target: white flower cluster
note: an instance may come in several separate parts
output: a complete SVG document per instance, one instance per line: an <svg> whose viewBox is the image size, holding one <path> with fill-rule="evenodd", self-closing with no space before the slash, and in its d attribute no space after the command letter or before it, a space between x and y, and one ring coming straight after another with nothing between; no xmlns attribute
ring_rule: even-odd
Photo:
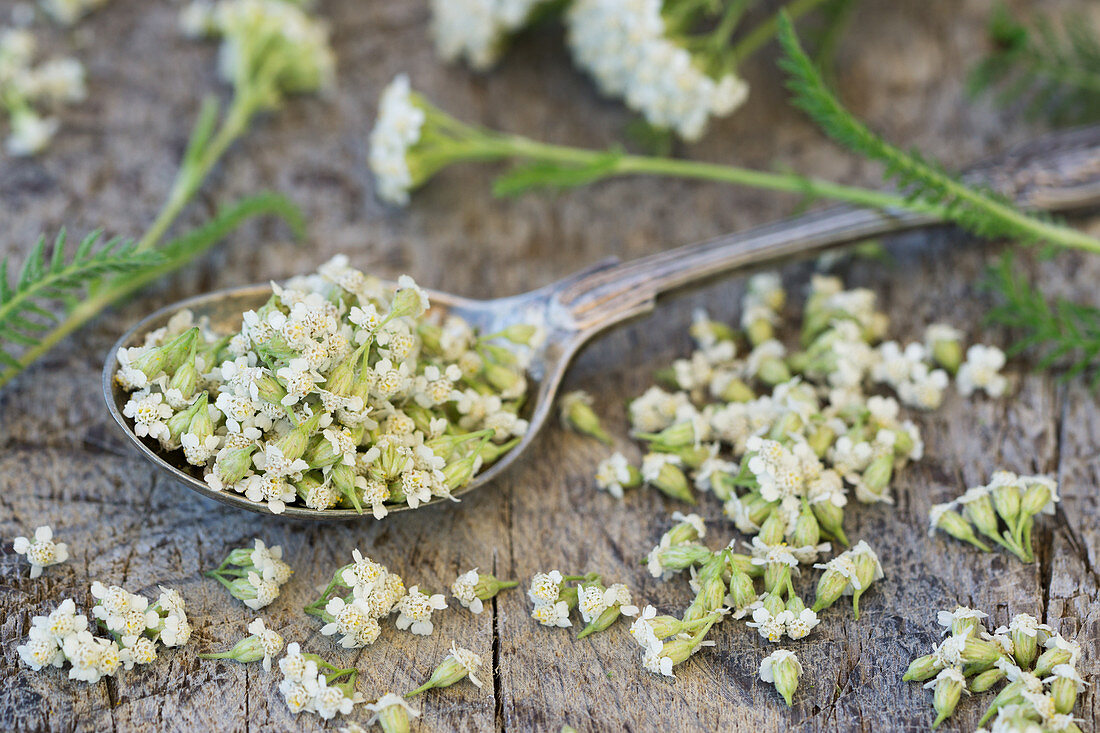
<svg viewBox="0 0 1100 733"><path fill-rule="evenodd" d="M751 278L743 301L741 325L751 351L738 357L738 332L699 313L690 330L698 348L689 358L675 360L667 375L674 392L654 386L630 404L630 418L636 436L649 444L640 477L673 498L694 502L691 486L717 494L740 531L756 535L767 525L765 545L787 542L797 548L817 546L822 535L846 542L841 524L850 489L862 502L891 501L889 486L894 475L911 461L923 458L923 443L916 423L903 419L897 398L868 393L878 385L889 385L906 404L924 409L941 404L949 370L974 372L962 363L960 333L940 323L927 328L926 343L902 347L893 341L874 346L886 333L889 319L876 309L874 292L864 289L845 290L838 278L814 276L801 323L802 350L790 353L776 335L787 296L777 275L768 273ZM631 467L615 456L600 466L597 485L614 492L631 485ZM976 346L969 349L973 359L980 362L993 348ZM996 382L992 372L975 378L986 386ZM722 456L727 449L739 463Z"/></svg>
<svg viewBox="0 0 1100 733"><path fill-rule="evenodd" d="M49 16L62 25L71 26L90 12L107 4L108 0L38 0L40 6Z"/></svg>
<svg viewBox="0 0 1100 733"><path fill-rule="evenodd" d="M1017 614L1009 623L989 633L984 625L985 612L959 606L954 612L940 611L936 618L948 636L927 655L917 658L910 665L903 679L926 682L925 687L934 690L933 705L936 715L933 728L952 715L963 693L978 694L988 691L1003 681L1007 683L993 701L979 723L984 724L995 716L991 731L1078 731L1073 713L1077 698L1086 685L1076 668L1082 653L1080 647L1028 614Z"/></svg>
<svg viewBox="0 0 1100 733"><path fill-rule="evenodd" d="M283 553L281 546L267 547L262 540L255 538L253 548L244 547L232 550L220 566L206 573L208 577L214 578L227 588L232 596L240 600L253 611L271 604L279 595L281 586L288 582L294 570L282 559Z"/></svg>
<svg viewBox="0 0 1100 733"><path fill-rule="evenodd" d="M9 118L10 132L5 145L7 152L13 156L27 156L42 152L59 129L60 123L56 117L45 116L36 109L41 108L55 109L61 105L83 101L87 96L84 67L76 59L65 57L54 58L34 64L36 42L32 34L24 30L0 29L0 105Z"/></svg>
<svg viewBox="0 0 1100 733"><path fill-rule="evenodd" d="M569 616L574 609L578 609L586 626L580 637L608 629L620 616L638 616L639 610L634 604L630 590L623 584L613 584L607 587L602 586L598 575L564 576L557 570L536 573L532 578L528 591L528 596L533 605L531 616L542 625L563 628L573 626ZM577 580L579 585L571 586L565 584Z"/></svg>
<svg viewBox="0 0 1100 733"><path fill-rule="evenodd" d="M152 663L157 657L157 643L172 647L182 646L189 640L191 632L182 597L175 591L161 587L158 601L152 605L145 596L132 594L117 586L108 587L97 581L91 587L92 595L98 600L91 614L107 632L110 638L94 636L87 616L77 613L73 599L65 599L49 616L34 616L28 642L17 647L17 652L24 663L36 671L49 666L60 668L70 663L69 678L93 684L105 676L114 676L120 668L130 670L133 666Z"/></svg>
<svg viewBox="0 0 1100 733"><path fill-rule="evenodd" d="M410 170L408 159L408 151L419 142L426 115L423 109L414 103L407 75L400 74L385 88L380 98L378 115L369 137L369 165L375 178L377 195L383 201L398 205L406 205L409 200L409 193L416 183Z"/></svg>
<svg viewBox="0 0 1100 733"><path fill-rule="evenodd" d="M354 669L339 670L312 654L303 655L297 642L287 644L285 655L279 661L279 667L283 677L278 688L291 712L296 715L302 712L314 713L327 721L339 714L348 715L356 705L364 701L361 694L352 690L357 675ZM351 675L344 683L334 684L336 678ZM333 670L326 675L324 669Z"/></svg>
<svg viewBox="0 0 1100 733"><path fill-rule="evenodd" d="M272 109L280 104L282 95L330 89L334 85L336 60L329 42L329 26L304 11L302 3L291 0L195 0L182 10L179 20L183 31L189 37L221 36L223 40L219 58L219 69L223 79L232 84L260 82L267 97L261 105Z"/></svg>
<svg viewBox="0 0 1100 733"><path fill-rule="evenodd" d="M346 648L360 648L374 644L381 631L381 619L396 613L395 626L419 635L430 635L434 629L432 618L433 612L447 608L444 595L423 592L417 584L407 588L401 576L363 554L357 548L353 553L353 562L337 570L331 582L318 599L306 607L306 612L318 616L327 623L320 629L325 636L339 636L341 645Z"/></svg>
<svg viewBox="0 0 1100 733"><path fill-rule="evenodd" d="M481 614L484 608L484 601L493 599L501 590L517 586L517 581L501 581L491 574L482 574L475 568L457 576L451 587L452 593L462 606L468 608L473 614Z"/></svg>
<svg viewBox="0 0 1100 733"><path fill-rule="evenodd" d="M988 485L968 488L963 494L950 502L934 505L930 511L929 536L938 529L988 552L991 548L980 540L975 532L1010 551L1024 562L1032 562L1034 558L1031 541L1031 533L1035 518L1040 514L1053 515L1059 499L1057 482L1047 475L1021 476L1009 471L995 471Z"/></svg>
<svg viewBox="0 0 1100 733"><path fill-rule="evenodd" d="M629 107L639 112L655 127L672 129L685 140L693 141L701 137L710 118L728 115L743 103L748 93L747 84L733 73L725 73L716 79L707 73L688 50L667 34L661 0L575 0L566 12L568 43L575 62L594 78L602 93L624 100Z"/></svg>
<svg viewBox="0 0 1100 733"><path fill-rule="evenodd" d="M465 60L473 69L486 70L496 63L504 49L507 37L526 25L536 7L547 4L551 0L431 0L431 32L438 55L446 62Z"/></svg>
<svg viewBox="0 0 1100 733"><path fill-rule="evenodd" d="M491 342L495 337L522 346L513 330L481 338L459 317L438 318L428 312L428 296L407 276L400 277L396 291L352 268L341 255L322 266L316 274L272 285L272 296L261 308L243 313L241 331L230 335L217 334L185 310L145 337L144 346L119 350L116 380L125 390L133 392L122 413L133 420L135 435L157 440L165 452L179 451L213 489L235 491L277 513L296 501L317 512L341 505L385 517L390 503L402 503L414 508L437 497L447 498L524 435L528 422L517 415L527 385L524 360L515 350Z"/></svg>
<svg viewBox="0 0 1100 733"><path fill-rule="evenodd" d="M14 539L13 548L15 552L26 556L31 567L30 578L38 578L42 573L44 568L65 562L70 558L67 543L57 543L53 541L53 529L48 526L40 526L35 531L33 539L21 536Z"/></svg>

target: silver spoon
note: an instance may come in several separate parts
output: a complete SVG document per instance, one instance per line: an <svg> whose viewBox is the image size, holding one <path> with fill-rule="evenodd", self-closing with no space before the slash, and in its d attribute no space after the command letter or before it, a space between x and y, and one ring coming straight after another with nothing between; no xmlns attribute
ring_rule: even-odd
<svg viewBox="0 0 1100 733"><path fill-rule="evenodd" d="M614 325L653 310L657 296L731 270L771 264L853 242L936 223L930 217L904 212L882 212L839 206L697 244L681 247L623 264L611 259L553 284L528 293L491 300L475 300L429 290L433 311L456 314L484 333L495 333L516 322L544 327L547 337L530 363L531 397L528 413L530 427L519 444L454 494L459 497L495 479L523 453L549 418L560 383L573 356L590 339ZM1100 126L1042 137L971 169L966 179L985 182L1028 209L1049 211L1064 211L1100 205ZM147 332L162 326L179 310L189 307L197 317L208 317L213 328L225 334L238 330L242 312L260 307L270 295L269 284L222 290L175 303L147 316L122 336L108 355L101 379L109 413L142 455L165 473L200 494L236 507L268 514L268 509L237 494L213 490L183 461L155 450L155 444L137 437L120 411L129 397L113 380L119 349L140 344ZM283 516L316 520L348 520L363 516L350 509L314 510L289 504ZM391 512L409 509L404 505L391 507Z"/></svg>

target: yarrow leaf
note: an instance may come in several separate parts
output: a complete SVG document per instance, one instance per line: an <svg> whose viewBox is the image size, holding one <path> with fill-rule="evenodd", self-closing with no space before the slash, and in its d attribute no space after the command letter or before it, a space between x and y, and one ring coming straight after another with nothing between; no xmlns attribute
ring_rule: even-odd
<svg viewBox="0 0 1100 733"><path fill-rule="evenodd" d="M493 194L500 197L513 196L530 190L542 188L571 188L586 185L604 178L612 173L623 156L622 150L612 149L601 154L590 163L582 165L570 165L547 162L536 162L517 166L496 178L493 183Z"/></svg>
<svg viewBox="0 0 1100 733"><path fill-rule="evenodd" d="M19 366L10 349L11 344L33 346L40 342L38 335L60 319L50 305L60 303L62 312L71 311L91 283L106 277L128 274L159 265L164 257L156 251L137 252L132 242L115 238L96 248L103 232L97 231L82 239L70 260L65 257L66 233L62 229L54 243L48 262L45 255L45 237L40 238L26 258L13 286L9 281L7 257L0 264L0 361L11 366Z"/></svg>

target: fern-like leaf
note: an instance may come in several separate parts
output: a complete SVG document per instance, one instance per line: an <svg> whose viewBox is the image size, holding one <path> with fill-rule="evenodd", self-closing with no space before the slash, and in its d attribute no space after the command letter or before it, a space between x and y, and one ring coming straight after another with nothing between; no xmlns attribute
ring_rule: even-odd
<svg viewBox="0 0 1100 733"><path fill-rule="evenodd" d="M787 85L794 95L793 103L808 114L828 136L851 151L884 164L886 178L891 179L914 201L945 207L945 218L980 236L990 238L1009 238L1029 243L1072 234L1049 218L1024 213L999 194L963 181L918 151L904 151L886 142L847 110L825 84L819 71L802 48L789 19L782 18L778 37L785 53L779 64L788 74Z"/></svg>
<svg viewBox="0 0 1100 733"><path fill-rule="evenodd" d="M1066 15L1059 27L1047 17L1038 16L1032 29L1018 22L1002 4L991 16L989 34L995 50L971 72L968 83L971 94L992 93L1000 106L1021 108L1028 117L1044 117L1056 123L1072 123L1100 119L1100 29L1078 14Z"/></svg>
<svg viewBox="0 0 1100 733"><path fill-rule="evenodd" d="M66 258L66 234L63 229L56 238L49 260L45 257L46 239L40 238L25 259L19 274L11 284L8 272L9 262L6 257L0 264L0 362L10 366L18 364L11 345L34 346L39 342L39 335L48 329L78 303L90 284L106 277L127 274L154 266L163 259L158 252L136 252L133 243L114 238L97 248L102 233L98 231L87 236L79 244L71 258Z"/></svg>
<svg viewBox="0 0 1100 733"><path fill-rule="evenodd" d="M1063 299L1052 302L1023 275L1018 273L1012 257L1007 255L991 270L986 286L997 294L999 302L987 315L988 321L1011 328L1017 335L1017 339L1007 352L1012 355L1028 351L1035 353L1040 369L1060 368L1064 370L1064 377L1069 378L1088 372L1094 387L1100 385L1100 308Z"/></svg>

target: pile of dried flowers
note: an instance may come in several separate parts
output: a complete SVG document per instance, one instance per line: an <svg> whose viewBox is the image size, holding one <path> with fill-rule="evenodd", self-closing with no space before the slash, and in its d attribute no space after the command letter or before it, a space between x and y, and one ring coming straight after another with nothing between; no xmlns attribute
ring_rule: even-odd
<svg viewBox="0 0 1100 733"><path fill-rule="evenodd" d="M933 728L952 715L963 694L986 692L1002 681L1008 681L994 699L980 721L982 725L993 718L993 731L1061 731L1076 733L1080 731L1072 714L1078 695L1086 685L1076 669L1081 653L1080 647L1028 614L1016 614L1007 626L997 627L991 635L982 624L987 614L979 610L959 606L954 612L940 611L936 619L948 635L930 654L917 658L910 665L903 679L922 682L927 680L925 687L934 689L933 704L936 715Z"/></svg>
<svg viewBox="0 0 1100 733"><path fill-rule="evenodd" d="M479 335L459 317L434 318L425 292L404 275L395 290L349 266L345 257L336 257L311 275L272 285L272 295L261 308L244 312L239 333L218 334L184 310L146 337L144 346L120 350L116 381L132 394L122 413L133 420L135 435L157 440L165 453L179 451L213 489L235 491L277 513L295 501L317 511L342 506L384 517L395 502L415 507L439 497L449 498L482 468L513 446L528 426L518 414L527 385L519 350L536 336L533 328L516 326L495 334Z"/></svg>

